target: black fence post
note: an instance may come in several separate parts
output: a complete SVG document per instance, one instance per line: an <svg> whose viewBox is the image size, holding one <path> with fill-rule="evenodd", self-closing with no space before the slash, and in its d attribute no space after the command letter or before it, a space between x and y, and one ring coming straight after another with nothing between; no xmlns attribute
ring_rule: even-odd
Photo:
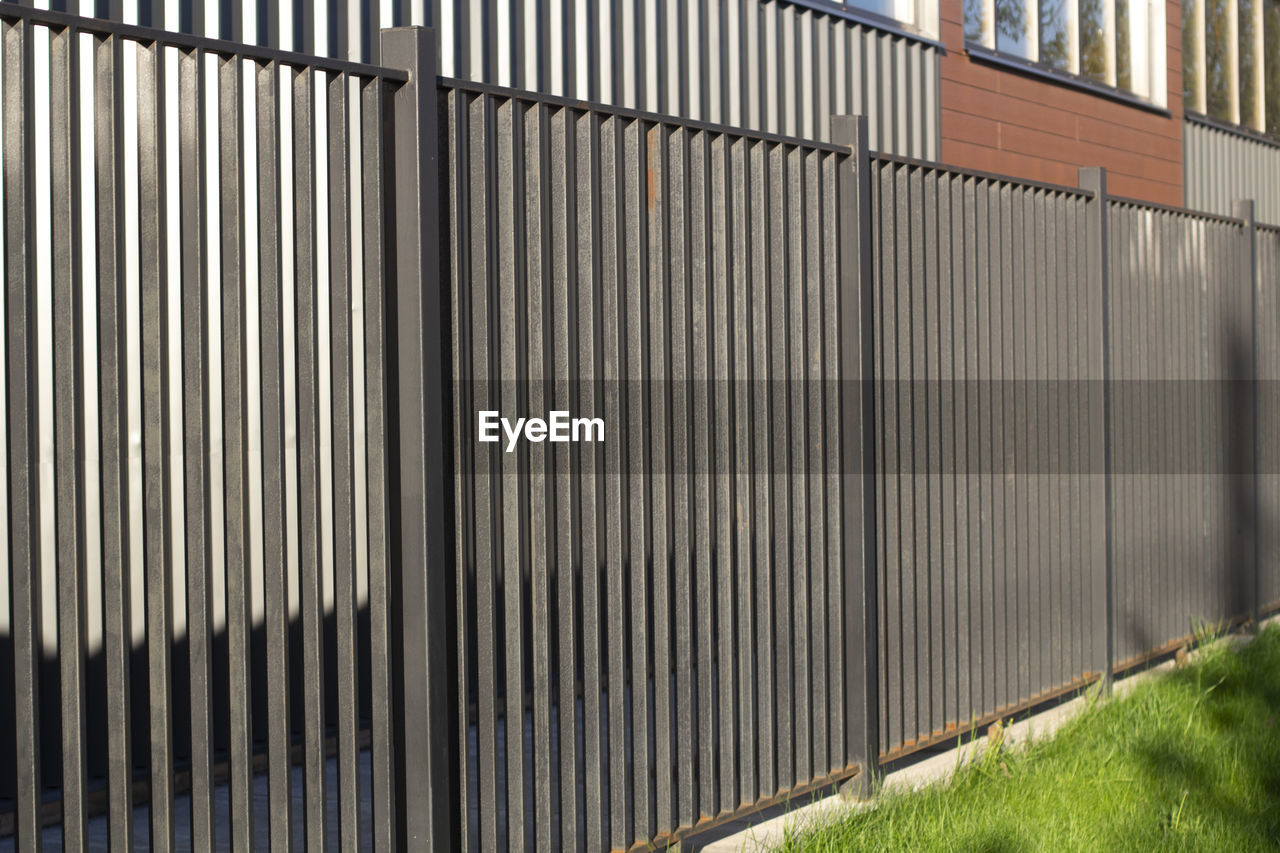
<svg viewBox="0 0 1280 853"><path fill-rule="evenodd" d="M440 199L437 121L437 48L431 29L406 27L382 31L381 56L385 66L407 70L409 80L393 94L392 104L392 170L385 189L388 195L388 315L389 471L396 480L391 487L393 623L396 767L396 818L398 847L404 851L460 849L460 815L454 738L450 642L454 559L448 500L452 494L447 449L450 404L445 361L446 319L440 269L439 218Z"/></svg>
<svg viewBox="0 0 1280 853"><path fill-rule="evenodd" d="M879 636L875 530L874 410L873 263L870 158L868 123L865 116L837 116L832 119L833 140L850 148L849 163L839 171L841 334L842 513L845 602L847 747L849 762L862 765L852 787L854 793L868 795L878 765L879 743Z"/></svg>
<svg viewBox="0 0 1280 853"><path fill-rule="evenodd" d="M1112 448L1110 281L1108 233L1108 207L1106 169L1098 167L1086 167L1079 170L1079 187L1094 194L1086 203L1087 281L1090 286L1090 300L1098 299L1101 325L1101 339L1088 342L1090 346L1100 346L1102 372L1100 394L1089 392L1089 415L1091 422L1101 411L1102 423L1101 436L1104 473L1104 508L1105 523L1101 531L1094 529L1093 536L1104 536L1105 580L1102 585L1104 600L1094 599L1095 607L1100 605L1104 612L1104 638L1095 637L1095 647L1104 650L1098 661L1105 690L1109 695L1116 661L1115 642L1115 621ZM1098 463L1096 453L1090 453L1090 469ZM1098 377L1091 377L1091 386L1098 382Z"/></svg>
<svg viewBox="0 0 1280 853"><path fill-rule="evenodd" d="M1238 200L1233 203L1235 218L1243 220L1248 264L1247 270L1250 295L1250 349L1249 372L1245 378L1249 390L1247 396L1252 411L1250 459L1251 481L1248 488L1250 505L1243 508L1252 529L1250 582L1248 612L1251 630L1257 630L1261 597L1260 576L1261 572L1259 466L1259 437L1261 425L1259 416L1258 317L1259 289L1261 285L1258 257L1256 206L1254 200Z"/></svg>

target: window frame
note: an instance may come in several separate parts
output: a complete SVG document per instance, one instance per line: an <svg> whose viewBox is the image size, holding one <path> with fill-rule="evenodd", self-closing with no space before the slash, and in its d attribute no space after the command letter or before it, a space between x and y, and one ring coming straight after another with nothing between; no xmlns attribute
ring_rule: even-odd
<svg viewBox="0 0 1280 853"><path fill-rule="evenodd" d="M1168 115L1167 66L1167 17L1163 0L1129 0L1129 76L1134 85L1140 80L1145 85L1125 89L1117 84L1117 22L1116 0L1102 0L1106 62L1105 79L1100 79L1081 72L1081 37L1080 0L1067 0L1066 24L1069 62L1067 68L1040 61L1040 0L1019 0L1026 15L1023 38L1030 56L999 48L999 36L996 17L996 0L980 0L983 11L980 39L976 40L970 36L968 10L964 9L962 19L965 50L972 58L1022 71ZM1135 7L1140 11L1141 23L1135 22ZM1135 37L1140 30L1146 36L1140 40ZM1141 72L1136 60L1143 59Z"/></svg>

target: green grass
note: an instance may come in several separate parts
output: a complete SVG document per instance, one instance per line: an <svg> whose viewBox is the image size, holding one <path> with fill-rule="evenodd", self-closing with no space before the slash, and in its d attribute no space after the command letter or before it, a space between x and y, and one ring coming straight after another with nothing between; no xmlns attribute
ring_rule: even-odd
<svg viewBox="0 0 1280 853"><path fill-rule="evenodd" d="M787 851L899 850L1047 851L1144 850L1248 851L1280 849L1280 631L1273 627L1248 646L1232 649L1221 643L1208 647L1188 665L1143 684L1123 699L1098 702L1049 739L1022 750L990 750L944 785L913 793L882 794L876 808L795 832L781 848Z"/></svg>

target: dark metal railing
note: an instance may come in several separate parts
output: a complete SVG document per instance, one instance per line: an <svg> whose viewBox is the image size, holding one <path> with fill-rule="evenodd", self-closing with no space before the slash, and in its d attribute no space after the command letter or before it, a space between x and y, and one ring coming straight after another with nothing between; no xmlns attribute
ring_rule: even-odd
<svg viewBox="0 0 1280 853"><path fill-rule="evenodd" d="M396 319L394 285L418 293L424 267L401 232L423 219L416 178L399 187L412 125L393 138L415 67L379 68L5 4L0 7L3 71L7 486L12 699L5 779L20 849L40 848L47 788L57 789L62 846L81 850L90 841L91 779L107 778L107 829L113 848L132 848L136 793L144 790L151 849L257 846L255 776L265 752L267 821L271 846L290 849L294 810L309 849L323 849L330 816L327 739L335 747L337 839L342 849L391 849L403 792L414 793L415 769L394 783L395 759L413 746L392 732L404 709L394 684L418 680L399 671L404 588L394 560L392 483L405 483L389 417L399 393L387 321ZM391 31L386 44L421 41L416 32ZM413 831L417 814L400 809L400 832ZM215 801L220 785L227 788L227 813ZM302 789L291 779L300 752Z"/></svg>
<svg viewBox="0 0 1280 853"><path fill-rule="evenodd" d="M866 119L835 116L829 144L442 78L430 30L384 31L378 68L0 4L3 154L5 590L0 715L0 824L25 852L53 833L67 849L134 847L135 810L145 809L150 849L317 849L627 849L671 842L787 800L869 784L878 766L1090 685L1184 643L1194 624L1255 618L1280 597L1274 431L1279 237L1244 204L1228 219L1109 197L1101 170L1086 170L1074 189L870 153ZM476 439L476 412L540 416L555 408L604 420L602 443L490 445Z"/></svg>

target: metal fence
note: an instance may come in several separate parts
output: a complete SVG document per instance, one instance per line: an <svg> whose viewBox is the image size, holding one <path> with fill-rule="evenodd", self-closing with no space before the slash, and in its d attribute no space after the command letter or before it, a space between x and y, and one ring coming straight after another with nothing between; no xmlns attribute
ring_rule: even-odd
<svg viewBox="0 0 1280 853"><path fill-rule="evenodd" d="M397 175L387 118L408 74L6 5L0 6L3 102L5 545L5 782L8 826L22 850L39 849L42 838L76 850L108 833L115 849L150 837L150 850L264 843L286 850L294 834L318 850L332 817L344 850L364 841L388 849L392 824L391 651L388 439L386 277L421 274L403 239L389 240Z"/></svg>
<svg viewBox="0 0 1280 853"><path fill-rule="evenodd" d="M1268 506L1276 505L1273 439L1275 353L1274 229L1255 226L1251 202L1234 219L1106 198L1104 174L1084 173L1080 189L1031 184L883 156L873 164L873 242L876 254L874 347L877 571L879 599L879 761L887 762L1174 650L1190 641L1195 629L1247 620L1277 598L1274 540Z"/></svg>
<svg viewBox="0 0 1280 853"><path fill-rule="evenodd" d="M1088 267L1087 207L1093 194L1077 189L1027 184L910 161L880 158L872 164L872 225L876 259L874 317L877 574L880 598L880 755L882 762L955 736L961 731L1087 684L1105 671L1105 547L1101 463L1102 418L1090 418L1090 395L1101 387L1101 292Z"/></svg>
<svg viewBox="0 0 1280 853"><path fill-rule="evenodd" d="M859 365L858 294L840 275L856 268L842 196L853 177L849 150L449 81L442 89L441 155L446 164L447 273L451 316L458 580L457 682L467 849L620 849L672 839L708 821L854 775L861 741L850 729L847 582L860 557L861 494L843 479L842 457L860 450L841 409L848 371ZM556 409L602 419L608 431L603 444L502 446L477 442L477 411L539 416Z"/></svg>
<svg viewBox="0 0 1280 853"><path fill-rule="evenodd" d="M1255 530L1253 372L1254 347L1251 227L1240 221L1119 201L1110 203L1110 311L1112 480L1114 549L1115 664L1120 668L1185 641L1198 620L1214 622L1247 615L1253 604Z"/></svg>
<svg viewBox="0 0 1280 853"><path fill-rule="evenodd" d="M385 32L378 68L2 5L0 9L4 229L4 657L1 749L17 849L151 840L150 847L321 849L627 848L671 842L766 805L869 780L873 768L1085 685L1181 644L1195 622L1246 618L1280 597L1274 431L1279 229L1256 225L1250 204L1229 219L1108 198L1103 172L1087 169L1078 188L1028 183L870 152L868 121L836 117L828 144L439 77L434 37L420 28ZM558 410L601 420L602 442L481 442L480 411L539 416Z"/></svg>

